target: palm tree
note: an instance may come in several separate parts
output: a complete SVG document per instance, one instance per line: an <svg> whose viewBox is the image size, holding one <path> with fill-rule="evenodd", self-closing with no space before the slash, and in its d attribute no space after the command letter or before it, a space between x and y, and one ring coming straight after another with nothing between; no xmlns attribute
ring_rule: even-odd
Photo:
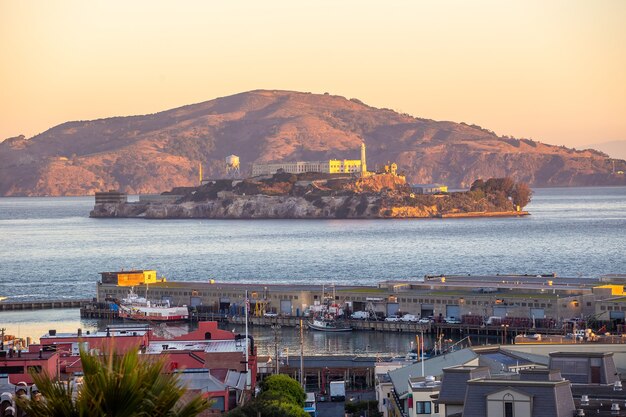
<svg viewBox="0 0 626 417"><path fill-rule="evenodd" d="M84 373L83 382L76 386L72 383L55 381L47 373L33 374L33 379L44 399L18 400L18 406L24 410L29 417L82 417L93 416L128 417L133 416L159 417L189 417L196 416L209 407L209 403L199 395L194 396L183 404L180 400L187 391L182 387L176 374L163 373L164 363L162 359L155 360L151 358L139 357L138 351L132 350L122 356L111 352L98 357L81 350L80 354Z"/></svg>

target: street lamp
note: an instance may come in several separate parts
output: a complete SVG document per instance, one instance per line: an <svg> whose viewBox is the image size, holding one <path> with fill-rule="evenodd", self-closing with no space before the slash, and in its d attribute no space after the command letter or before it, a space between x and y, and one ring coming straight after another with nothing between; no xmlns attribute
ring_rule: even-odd
<svg viewBox="0 0 626 417"><path fill-rule="evenodd" d="M503 329L502 344L506 344L506 338L507 328L510 326L507 324L503 324L501 325Z"/></svg>
<svg viewBox="0 0 626 417"><path fill-rule="evenodd" d="M279 374L280 370L278 351L278 333L282 326L278 324L274 324L270 326L274 333L275 357L276 362L275 367L275 374Z"/></svg>

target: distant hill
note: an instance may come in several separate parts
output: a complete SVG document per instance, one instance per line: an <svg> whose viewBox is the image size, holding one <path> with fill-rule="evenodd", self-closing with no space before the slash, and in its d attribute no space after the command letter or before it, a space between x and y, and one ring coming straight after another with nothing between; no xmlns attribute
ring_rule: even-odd
<svg viewBox="0 0 626 417"><path fill-rule="evenodd" d="M587 148L595 149L605 153L613 158L622 159L626 159L626 140L618 140L614 141L610 141L588 145Z"/></svg>
<svg viewBox="0 0 626 417"><path fill-rule="evenodd" d="M539 186L625 185L624 175L612 175L613 163L606 154L592 150L578 151L525 139L502 137L478 126L417 118L390 110L371 107L358 100L336 96L284 91L257 90L234 95L149 115L111 118L63 123L29 139L22 136L8 139L0 144L0 195L88 195L100 190L119 189L131 193L154 193L197 183L198 165L202 161L205 177L221 177L225 172L224 158L232 153L241 157L243 173L249 173L252 162L311 160L331 158L358 158L360 142L365 141L368 152L368 168L372 169L389 161L396 161L411 183L443 182L451 187L468 187L475 179L507 176ZM617 170L626 170L626 162L618 159L615 163Z"/></svg>

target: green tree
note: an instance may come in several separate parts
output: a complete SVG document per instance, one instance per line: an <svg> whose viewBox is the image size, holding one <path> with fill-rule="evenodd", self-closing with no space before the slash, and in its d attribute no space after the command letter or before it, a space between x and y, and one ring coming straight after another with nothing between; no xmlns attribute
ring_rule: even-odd
<svg viewBox="0 0 626 417"><path fill-rule="evenodd" d="M532 195L532 191L529 186L525 183L517 183L514 188L511 195L513 203L516 207L519 206L522 208L526 206L531 200Z"/></svg>
<svg viewBox="0 0 626 417"><path fill-rule="evenodd" d="M164 359L140 358L137 351L132 350L123 355L117 355L112 352L101 356L91 355L82 350L80 354L84 373L82 386L75 388L70 382L61 382L51 379L47 373L31 374L44 400L19 400L18 405L31 417L50 417L54 416L77 417L95 416L124 417L145 416L190 417L195 416L209 407L209 402L197 395L183 402L180 401L187 390L181 386L177 374L163 373Z"/></svg>
<svg viewBox="0 0 626 417"><path fill-rule="evenodd" d="M262 392L258 397L243 406L228 413L228 417L257 417L259 413L264 417L310 417L303 409L306 394L297 381L285 375L274 375L265 379L260 385Z"/></svg>
<svg viewBox="0 0 626 417"><path fill-rule="evenodd" d="M481 179L476 179L472 184L470 188L470 191L484 191L485 187L485 182Z"/></svg>
<svg viewBox="0 0 626 417"><path fill-rule="evenodd" d="M263 380L261 386L262 394L278 393L290 399L292 403L300 406L304 406L304 402L306 398L306 394L298 382L292 378L286 375L273 375Z"/></svg>

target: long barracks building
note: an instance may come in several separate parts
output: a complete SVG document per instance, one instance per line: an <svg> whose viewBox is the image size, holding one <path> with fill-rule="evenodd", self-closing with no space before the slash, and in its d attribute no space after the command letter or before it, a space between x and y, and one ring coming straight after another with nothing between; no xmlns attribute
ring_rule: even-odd
<svg viewBox="0 0 626 417"><path fill-rule="evenodd" d="M385 315L408 313L423 317L469 317L484 318L489 317L563 320L571 318L594 316L599 320L614 320L623 321L626 312L625 275L596 278L564 278L551 275L533 276L522 275L468 276L426 276L423 280L407 281L384 281L375 286L350 285L332 286L297 284L232 283L209 281L175 282L162 280L155 282L153 278L155 271L146 271L148 285L135 282L135 291L153 300L168 300L174 305L202 306L212 311L232 315L241 315L245 304L245 293L248 289L251 313L259 315L269 312L290 316L301 316L314 306L331 302L349 311L371 311ZM128 271L117 273L102 273L103 280L97 284L97 297L99 302L111 298L122 299L128 292L128 283L122 282L132 272L143 275L144 271Z"/></svg>
<svg viewBox="0 0 626 417"><path fill-rule="evenodd" d="M361 145L361 159L353 160L342 159L342 160L335 159L320 161L307 161L287 162L263 164L253 164L252 169L252 176L265 175L270 175L275 173L280 170L290 173L296 174L308 172L331 173L350 173L348 174L360 173L364 176L367 172L366 157L366 148L364 142Z"/></svg>

